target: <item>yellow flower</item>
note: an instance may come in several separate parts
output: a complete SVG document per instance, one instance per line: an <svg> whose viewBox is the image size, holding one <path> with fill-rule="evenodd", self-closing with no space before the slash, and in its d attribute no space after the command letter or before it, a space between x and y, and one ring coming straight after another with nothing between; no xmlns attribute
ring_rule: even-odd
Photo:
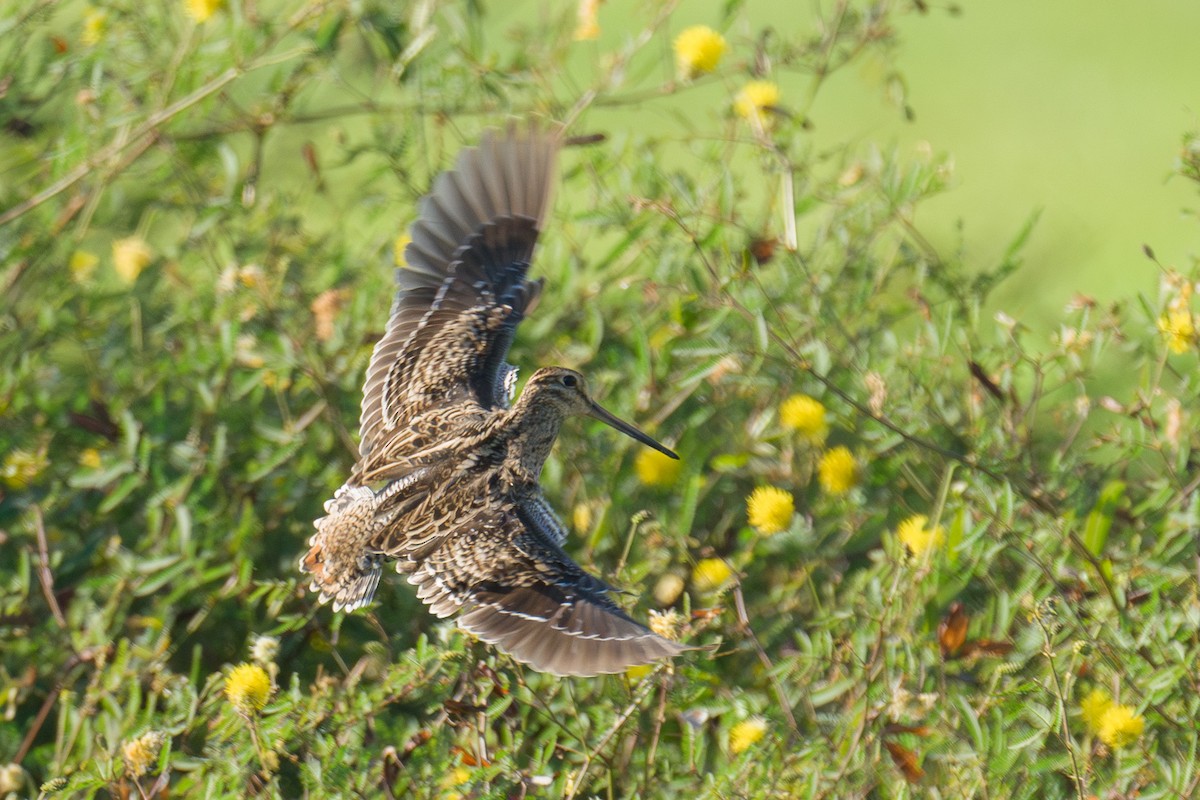
<svg viewBox="0 0 1200 800"><path fill-rule="evenodd" d="M818 475L820 484L825 491L831 494L843 494L850 490L855 485L857 476L857 468L854 458L849 449L843 446L839 446L828 451L822 456L818 466Z"/></svg>
<svg viewBox="0 0 1200 800"><path fill-rule="evenodd" d="M152 260L153 253L149 245L141 237L133 236L115 241L112 246L112 253L115 270L120 278L127 284L133 284L141 272Z"/></svg>
<svg viewBox="0 0 1200 800"><path fill-rule="evenodd" d="M205 22L224 6L224 0L184 0L185 10L196 22L201 23Z"/></svg>
<svg viewBox="0 0 1200 800"><path fill-rule="evenodd" d="M666 573L659 578L654 589L654 595L657 602L662 606L670 606L679 598L684 588L684 580L679 575L672 573Z"/></svg>
<svg viewBox="0 0 1200 800"><path fill-rule="evenodd" d="M795 509L793 496L787 491L771 486L763 486L755 489L747 500L748 519L751 526L763 534L773 534L786 530L790 525Z"/></svg>
<svg viewBox="0 0 1200 800"><path fill-rule="evenodd" d="M654 670L654 665L649 664L637 665L629 667L626 671L626 676L630 681L635 683L640 681L649 675Z"/></svg>
<svg viewBox="0 0 1200 800"><path fill-rule="evenodd" d="M1101 727L1101 722L1106 712L1113 706L1113 702L1106 692L1100 689L1094 689L1080 702L1081 714L1086 727L1094 733L1098 733Z"/></svg>
<svg viewBox="0 0 1200 800"><path fill-rule="evenodd" d="M253 661L265 667L273 663L278 653L279 647L279 641L276 637L260 635L255 637L251 647L251 657Z"/></svg>
<svg viewBox="0 0 1200 800"><path fill-rule="evenodd" d="M254 263L241 268L237 272L237 280L244 286L252 289L261 287L264 283L264 276L262 268Z"/></svg>
<svg viewBox="0 0 1200 800"><path fill-rule="evenodd" d="M94 46L102 40L108 26L107 12L101 9L89 8L85 13L83 23L83 31L80 38L82 43L87 46Z"/></svg>
<svg viewBox="0 0 1200 800"><path fill-rule="evenodd" d="M577 41L595 40L599 37L601 31L598 20L599 7L604 0L580 0L577 12L577 25L573 38Z"/></svg>
<svg viewBox="0 0 1200 800"><path fill-rule="evenodd" d="M701 593L708 593L720 589L730 578L732 573L729 567L721 558L707 558L699 561L693 569L692 582L695 589Z"/></svg>
<svg viewBox="0 0 1200 800"><path fill-rule="evenodd" d="M240 366L252 369L261 369L265 363L264 358L255 351L256 343L255 337L250 334L244 334L237 337L235 341L236 348L235 353L235 362Z"/></svg>
<svg viewBox="0 0 1200 800"><path fill-rule="evenodd" d="M135 739L127 741L122 746L123 759L130 776L137 777L143 775L157 759L162 746L166 739L163 733L156 731L150 731Z"/></svg>
<svg viewBox="0 0 1200 800"><path fill-rule="evenodd" d="M679 477L681 470L681 462L655 450L644 447L639 453L635 462L635 469L639 479L644 485L663 488L673 485Z"/></svg>
<svg viewBox="0 0 1200 800"><path fill-rule="evenodd" d="M0 479L11 488L22 489L32 485L49 464L45 447L35 451L16 449L8 453L0 467Z"/></svg>
<svg viewBox="0 0 1200 800"><path fill-rule="evenodd" d="M96 469L100 467L102 462L101 456L98 450L94 448L88 448L80 452L78 459L78 463L82 466L89 469Z"/></svg>
<svg viewBox="0 0 1200 800"><path fill-rule="evenodd" d="M825 407L818 400L803 394L794 394L780 405L780 420L785 428L796 431L811 443L818 445L823 444L828 432Z"/></svg>
<svg viewBox="0 0 1200 800"><path fill-rule="evenodd" d="M694 25L683 30L675 39L673 45L678 72L681 79L686 80L715 70L727 47L725 39L719 33L705 25Z"/></svg>
<svg viewBox="0 0 1200 800"><path fill-rule="evenodd" d="M1101 717L1098 733L1099 738L1108 746L1115 749L1133 744L1144 733L1144 718L1136 714L1131 706L1111 704Z"/></svg>
<svg viewBox="0 0 1200 800"><path fill-rule="evenodd" d="M591 530L594 516L591 504L584 502L580 502L574 506L571 517L573 529L579 533L586 533Z"/></svg>
<svg viewBox="0 0 1200 800"><path fill-rule="evenodd" d="M271 691L270 679L266 671L260 666L256 664L242 663L231 670L225 681L224 692L230 703L241 713L246 715L263 710Z"/></svg>
<svg viewBox="0 0 1200 800"><path fill-rule="evenodd" d="M76 250L72 255L68 264L72 279L78 283L85 283L91 278L99 261L99 257L88 251Z"/></svg>
<svg viewBox="0 0 1200 800"><path fill-rule="evenodd" d="M683 616L673 609L663 611L649 610L649 626L652 631L665 639L678 640L683 623Z"/></svg>
<svg viewBox="0 0 1200 800"><path fill-rule="evenodd" d="M915 515L905 520L897 526L896 533L898 539L907 549L914 558L921 558L927 551L940 547L944 540L944 530L940 525L932 529L927 527L928 519L927 515Z"/></svg>
<svg viewBox="0 0 1200 800"><path fill-rule="evenodd" d="M291 387L292 382L290 377L280 375L273 371L269 370L263 370L261 377L262 385L268 389L284 391Z"/></svg>
<svg viewBox="0 0 1200 800"><path fill-rule="evenodd" d="M1169 311L1159 318L1158 325L1159 329L1166 339L1168 348L1172 352L1178 354L1186 352L1196 341L1194 318L1189 310L1177 308Z"/></svg>
<svg viewBox="0 0 1200 800"><path fill-rule="evenodd" d="M26 773L22 767L15 763L9 763L0 768L0 790L4 796L21 791L26 788Z"/></svg>
<svg viewBox="0 0 1200 800"><path fill-rule="evenodd" d="M393 243L393 251L394 263L398 266L403 266L406 262L405 255L405 251L408 245L412 241L411 237L406 233L402 233L396 237Z"/></svg>
<svg viewBox="0 0 1200 800"><path fill-rule="evenodd" d="M762 739L766 733L767 727L765 720L756 716L742 721L736 724L730 729L729 742L730 751L735 755L740 754Z"/></svg>
<svg viewBox="0 0 1200 800"><path fill-rule="evenodd" d="M744 86L735 98L734 108L738 115L751 121L764 126L771 122L770 109L778 104L780 97L779 87L774 83L767 81L752 81Z"/></svg>
<svg viewBox="0 0 1200 800"><path fill-rule="evenodd" d="M336 329L335 323L350 294L344 289L327 289L316 297L310 304L310 309L313 315L315 323L314 327L316 338L323 342L328 341L334 336Z"/></svg>
<svg viewBox="0 0 1200 800"><path fill-rule="evenodd" d="M31 782L28 778L28 773L18 764L12 762L0 767L0 797L7 797L26 790L31 787Z"/></svg>

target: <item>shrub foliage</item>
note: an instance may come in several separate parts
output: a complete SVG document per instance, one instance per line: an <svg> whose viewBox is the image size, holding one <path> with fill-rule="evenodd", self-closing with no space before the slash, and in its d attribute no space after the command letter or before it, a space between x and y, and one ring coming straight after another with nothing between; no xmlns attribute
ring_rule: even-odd
<svg viewBox="0 0 1200 800"><path fill-rule="evenodd" d="M815 4L793 25L763 28L752 4L731 1L705 20L678 3L609 6L308 0L59 3L33 0L0 9L0 681L1 788L18 796L527 797L1182 797L1196 794L1200 655L1193 427L1198 412L1191 278L1164 267L1161 296L1103 306L1080 296L1052 330L996 312L988 293L1020 265L1021 230L1001 264L980 264L930 245L914 220L919 205L953 180L948 159L863 142L817 151L810 113L833 73L869 64L883 101L905 111L890 2ZM400 577L390 578L367 613L337 615L307 594L294 567L322 505L350 470L364 363L388 313L393 252L432 177L484 129L518 116L568 123L560 193L535 266L548 288L512 352L524 368L559 363L585 371L605 404L673 445L684 458L677 474L599 426L571 424L543 480L576 535L568 549L629 593L630 607L707 649L625 676L570 681L532 673L427 614ZM1197 181L1200 147L1187 141L1179 173ZM686 50L671 52L675 35L700 22Z"/></svg>

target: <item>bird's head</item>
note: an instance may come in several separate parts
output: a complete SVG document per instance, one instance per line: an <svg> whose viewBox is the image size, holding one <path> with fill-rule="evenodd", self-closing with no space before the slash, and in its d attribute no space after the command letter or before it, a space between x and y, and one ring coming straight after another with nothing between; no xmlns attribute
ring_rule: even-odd
<svg viewBox="0 0 1200 800"><path fill-rule="evenodd" d="M550 367L537 370L530 378L524 390L525 395L532 394L527 400L533 408L552 408L563 416L589 416L604 422L612 427L638 441L676 460L678 455L635 427L612 414L595 402L589 394L584 376L573 370L561 367Z"/></svg>

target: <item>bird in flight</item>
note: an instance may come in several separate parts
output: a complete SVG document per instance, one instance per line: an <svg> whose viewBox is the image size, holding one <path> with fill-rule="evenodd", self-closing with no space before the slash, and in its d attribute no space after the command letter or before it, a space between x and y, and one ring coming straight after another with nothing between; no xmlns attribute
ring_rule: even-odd
<svg viewBox="0 0 1200 800"><path fill-rule="evenodd" d="M326 504L299 568L311 578L310 588L337 610L353 610L371 602L384 563L392 560L436 617L458 616L459 626L535 669L559 675L584 676L618 672L678 654L689 648L656 634L630 617L609 597L616 589L580 567L563 549L568 533L539 487L539 476L565 418L588 415L671 457L677 454L596 404L581 373L557 366L536 370L514 403L516 369L505 361L518 324L536 305L543 283L526 277L548 209L560 140L558 133L510 126L504 131L485 134L479 146L460 153L454 169L439 176L418 209L385 333L375 347L367 371L362 404L360 453L349 479Z"/></svg>

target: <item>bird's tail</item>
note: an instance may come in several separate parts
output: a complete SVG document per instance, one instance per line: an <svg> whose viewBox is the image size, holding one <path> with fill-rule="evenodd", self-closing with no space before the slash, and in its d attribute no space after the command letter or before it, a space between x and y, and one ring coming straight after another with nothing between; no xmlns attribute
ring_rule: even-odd
<svg viewBox="0 0 1200 800"><path fill-rule="evenodd" d="M331 602L335 611L351 611L371 602L379 582L383 557L378 554L366 552L356 534L368 528L373 508L374 493L368 487L343 485L325 505L326 515L314 521L317 531L309 540L310 548L298 563L300 571L311 576L310 589L319 594L320 603Z"/></svg>

